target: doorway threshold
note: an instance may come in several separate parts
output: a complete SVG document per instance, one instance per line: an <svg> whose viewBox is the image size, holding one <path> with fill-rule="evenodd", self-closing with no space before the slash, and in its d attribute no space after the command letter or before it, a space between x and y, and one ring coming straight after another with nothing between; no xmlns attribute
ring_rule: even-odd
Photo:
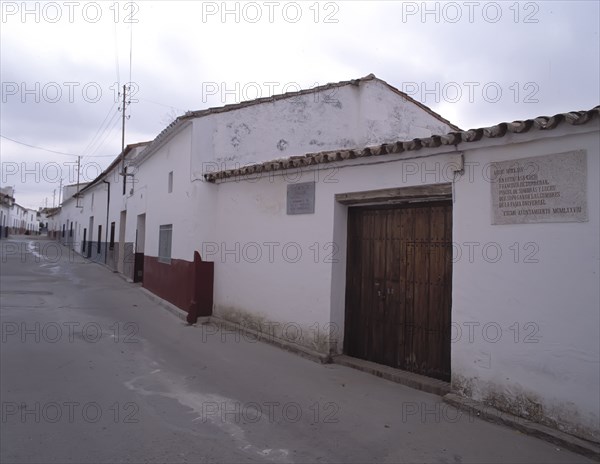
<svg viewBox="0 0 600 464"><path fill-rule="evenodd" d="M357 369L399 384L430 393L443 396L450 392L450 383L411 372L398 369L357 358L352 357L345 355L332 356L333 363Z"/></svg>

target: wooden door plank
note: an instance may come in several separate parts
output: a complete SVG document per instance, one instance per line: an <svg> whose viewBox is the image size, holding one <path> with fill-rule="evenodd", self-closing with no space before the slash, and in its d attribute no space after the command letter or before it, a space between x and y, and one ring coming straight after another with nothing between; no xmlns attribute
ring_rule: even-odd
<svg viewBox="0 0 600 464"><path fill-rule="evenodd" d="M373 264L373 276L371 283L373 295L373 299L370 316L372 323L370 334L371 340L371 357L374 362L382 363L385 361L384 348L385 314L385 303L386 261L386 239L387 211L383 209L374 211L373 234L374 257Z"/></svg>
<svg viewBox="0 0 600 464"><path fill-rule="evenodd" d="M445 226L445 219L444 208L441 206L431 207L431 239L429 247L430 253L429 291L430 297L428 309L429 316L428 339L428 343L431 348L427 360L427 370L430 375L438 376L442 374L442 361L444 349L444 336L446 328L445 326L444 303L445 257L445 246L444 242Z"/></svg>
<svg viewBox="0 0 600 464"><path fill-rule="evenodd" d="M382 335L383 349L383 363L396 368L396 348L399 341L396 324L396 319L399 309L398 300L398 294L399 254L397 248L397 242L394 238L395 233L394 229L398 226L397 209L386 209L385 238L385 274L384 289L385 299L383 303L384 311L383 331Z"/></svg>
<svg viewBox="0 0 600 464"><path fill-rule="evenodd" d="M427 372L428 367L427 362L432 348L429 344L428 333L431 322L429 308L431 303L430 284L431 265L430 263L431 255L430 251L431 229L431 219L432 215L431 206L421 209L422 225L421 235L419 239L421 256L421 261L423 268L418 277L418 285L420 297L420 303L416 310L420 316L418 325L419 327L419 343L417 349L417 365L420 372Z"/></svg>

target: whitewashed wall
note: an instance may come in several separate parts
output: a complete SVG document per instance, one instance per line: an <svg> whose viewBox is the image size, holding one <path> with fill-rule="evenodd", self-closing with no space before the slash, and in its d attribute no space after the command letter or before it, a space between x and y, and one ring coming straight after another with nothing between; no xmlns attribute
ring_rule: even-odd
<svg viewBox="0 0 600 464"><path fill-rule="evenodd" d="M337 351L340 352L343 343L346 267L346 223L347 207L335 202L334 194L409 186L422 185L421 174L415 174L415 168L426 162L431 172L438 164L458 168L460 156L452 149L452 153L426 158L417 153L402 157L393 154L386 159L399 161L381 164L381 159L359 160L342 165L334 163L320 166L318 170L300 169L282 174L265 174L259 178L232 180L218 184L217 241L204 244L206 259L215 261L215 313L228 318L271 321L281 326L290 323L299 325L307 339L301 341L321 350L326 349L325 345L316 346L317 341L311 339L317 326L321 335L331 326L337 341ZM315 181L315 214L286 215L286 187L291 183ZM431 183L449 183L452 179L451 168L446 175L440 168L439 175L426 179ZM436 153L448 152L447 148Z"/></svg>
<svg viewBox="0 0 600 464"><path fill-rule="evenodd" d="M371 80L356 85L347 85L309 94L246 107L232 111L208 115L194 120L193 153L193 178L201 178L204 173L210 170L221 170L281 158L343 148L362 148L369 145L446 133L452 130L449 126L392 90L383 81Z"/></svg>
<svg viewBox="0 0 600 464"><path fill-rule="evenodd" d="M1 216L0 225L0 226L5 227L10 227L10 209L8 205L0 204L0 212L2 212ZM2 232L4 235L4 230Z"/></svg>
<svg viewBox="0 0 600 464"><path fill-rule="evenodd" d="M78 202L75 198L71 197L63 199L60 213L54 217L58 223L57 232L61 235L63 223L65 226L65 240L68 239L69 225L72 221L74 224L73 231L72 246L75 251L80 252L83 239L83 234L84 228L88 228L86 241L98 241L98 225L102 225L102 234L101 241L105 241L106 223L107 191L107 185L99 181L99 183L91 187L83 193ZM89 218L94 216L93 230L89 231ZM83 207L78 209L78 205Z"/></svg>
<svg viewBox="0 0 600 464"><path fill-rule="evenodd" d="M30 231L31 232L38 232L39 230L39 223L37 219L37 211L32 209L27 208L29 209L26 209L26 230Z"/></svg>
<svg viewBox="0 0 600 464"><path fill-rule="evenodd" d="M600 262L599 221L599 148L598 122L579 127L567 126L545 134L536 133L538 140L517 144L504 144L491 148L470 150L464 154L467 163L481 163L474 171L473 181L464 178L457 182L454 209L454 242L462 251L462 257L455 259L453 275L453 310L452 381L454 388L469 396L535 419L541 407L548 420L562 421L568 431L599 439L600 403L600 311L599 266ZM554 223L514 225L491 225L490 183L480 169L487 163L569 151L587 149L588 209L589 221L582 223ZM482 250L488 242L498 244L503 256L496 263L495 244L487 257ZM470 260L468 242L481 243L480 247L472 245L474 252Z"/></svg>
<svg viewBox="0 0 600 464"><path fill-rule="evenodd" d="M214 236L214 213L216 188L201 181L192 181L190 173L192 124L184 127L150 157L146 158L142 163L135 166L135 181L133 194L127 198L127 241L134 242L138 215L146 213L145 255L154 257L158 256L159 225L173 224L172 245L172 258L192 261L194 251L198 249L199 237ZM168 193L168 174L173 171L173 191Z"/></svg>

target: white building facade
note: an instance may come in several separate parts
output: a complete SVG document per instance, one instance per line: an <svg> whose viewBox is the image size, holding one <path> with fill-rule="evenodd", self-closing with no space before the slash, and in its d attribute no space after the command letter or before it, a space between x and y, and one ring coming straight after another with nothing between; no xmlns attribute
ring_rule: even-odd
<svg viewBox="0 0 600 464"><path fill-rule="evenodd" d="M15 201L14 194L14 190L11 186L8 186L0 188L0 238L8 238L9 230L12 226L13 222L10 217L12 212Z"/></svg>
<svg viewBox="0 0 600 464"><path fill-rule="evenodd" d="M600 178L599 109L463 131L373 76L288 95L190 113L179 118L150 143L127 147L127 186L123 195L120 158L76 197L64 200L59 218L66 237L88 257L105 263L192 315L214 315L326 355L344 354L447 381L455 393L590 440L600 441L600 363L599 218Z"/></svg>
<svg viewBox="0 0 600 464"><path fill-rule="evenodd" d="M453 391L533 421L541 422L590 440L599 441L600 332L599 241L599 109L587 112L494 127L363 151L323 154L319 171L313 164L315 157L283 169L265 164L260 176L248 169L208 175L218 188L217 241L204 245L206 259L215 260L215 314L267 331L275 328L276 334L321 351L346 354L451 381ZM314 188L314 213L289 215L290 185L305 182Z"/></svg>

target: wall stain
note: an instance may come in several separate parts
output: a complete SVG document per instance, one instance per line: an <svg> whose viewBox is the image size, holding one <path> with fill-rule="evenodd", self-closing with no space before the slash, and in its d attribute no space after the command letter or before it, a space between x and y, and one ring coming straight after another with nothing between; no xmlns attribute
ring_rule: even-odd
<svg viewBox="0 0 600 464"><path fill-rule="evenodd" d="M316 324L312 326L302 325L293 321L283 322L269 320L265 315L252 313L238 308L226 306L215 306L215 315L228 321L236 323L243 327L256 331L268 338L276 338L289 343L293 343L323 354L333 354L337 353L337 337L335 331L327 332L325 325Z"/></svg>
<svg viewBox="0 0 600 464"><path fill-rule="evenodd" d="M289 144L289 142L288 141L284 139L280 139L278 143L277 144L277 149L281 151L284 151L287 147Z"/></svg>
<svg viewBox="0 0 600 464"><path fill-rule="evenodd" d="M593 424L599 420L591 415L583 419L573 403L560 403L548 404L536 393L517 386L501 386L490 383L477 384L481 381L478 377L469 378L453 373L452 376L451 387L454 392L464 397L470 398L503 412L534 422L551 427L572 435L596 442L600 442L600 429L597 427L581 425L584 423Z"/></svg>
<svg viewBox="0 0 600 464"><path fill-rule="evenodd" d="M233 129L233 136L230 140L232 147L236 148L242 143L244 136L249 134L252 132L248 125L244 123L239 124L234 127L233 123L228 123L226 127L229 129Z"/></svg>

